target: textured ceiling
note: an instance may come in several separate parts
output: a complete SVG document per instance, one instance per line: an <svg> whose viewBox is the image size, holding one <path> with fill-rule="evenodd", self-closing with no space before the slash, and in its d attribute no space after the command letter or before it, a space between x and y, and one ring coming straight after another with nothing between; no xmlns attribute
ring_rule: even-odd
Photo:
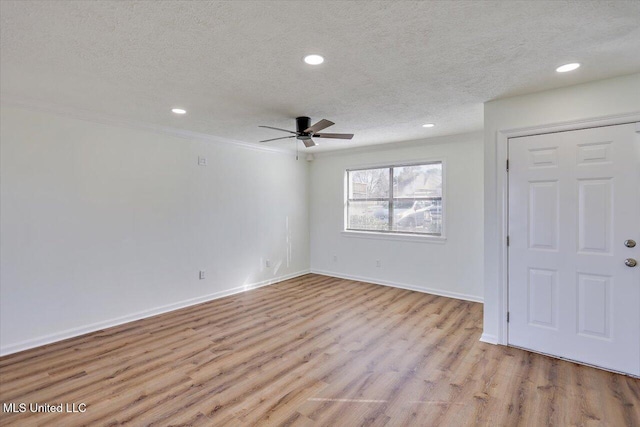
<svg viewBox="0 0 640 427"><path fill-rule="evenodd" d="M256 126L260 124L293 129L296 115L309 115L314 122L324 117L337 123L326 131L356 133L352 142L320 140L320 150L406 140L482 129L482 103L488 100L637 72L640 68L640 1L427 1L415 2L335 1L236 1L232 2L180 1L1 1L1 95L44 103L249 142L285 135ZM578 71L561 75L553 71L558 65L575 61L584 64ZM325 63L315 68L302 63L303 56L310 53L325 55ZM173 105L187 108L187 116L177 117L168 111ZM275 142L274 147L294 146L291 142ZM437 123L431 130L420 127L425 122Z"/></svg>

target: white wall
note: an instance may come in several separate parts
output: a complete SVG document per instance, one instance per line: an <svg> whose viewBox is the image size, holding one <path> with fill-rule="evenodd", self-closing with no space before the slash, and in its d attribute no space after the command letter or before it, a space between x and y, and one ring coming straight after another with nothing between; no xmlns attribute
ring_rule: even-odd
<svg viewBox="0 0 640 427"><path fill-rule="evenodd" d="M472 133L362 149L341 151L319 155L311 165L311 269L315 272L397 286L478 301L482 301L483 253L483 146L481 133ZM340 232L344 229L344 175L347 168L377 164L389 164L416 161L425 159L443 159L445 163L445 202L446 241L441 243L349 237ZM375 264L376 259L382 261L379 269ZM338 261L332 261L335 254Z"/></svg>
<svg viewBox="0 0 640 427"><path fill-rule="evenodd" d="M159 132L109 125L4 105L1 111L1 177L0 352L8 353L219 296L309 271L308 163L289 154L259 151L219 142L183 138ZM208 167L197 164L198 155L207 157ZM206 280L198 280L198 270L206 270ZM267 258L273 262L273 268L263 266Z"/></svg>
<svg viewBox="0 0 640 427"><path fill-rule="evenodd" d="M500 325L505 314L499 303L499 293L501 264L500 249L506 243L500 238L502 214L500 206L505 200L498 184L498 174L504 173L504 165L497 162L499 132L509 130L593 119L640 112L640 74L626 76L537 93L498 100L485 103L484 143L484 233L485 256L484 277L484 330L483 339L492 342L505 342L506 337L501 331ZM569 74L558 78L570 78Z"/></svg>

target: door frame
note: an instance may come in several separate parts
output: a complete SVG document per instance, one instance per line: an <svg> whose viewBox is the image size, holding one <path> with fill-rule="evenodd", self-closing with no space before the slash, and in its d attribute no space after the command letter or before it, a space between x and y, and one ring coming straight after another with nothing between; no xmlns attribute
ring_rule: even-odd
<svg viewBox="0 0 640 427"><path fill-rule="evenodd" d="M509 222L508 211L509 202L508 195L508 187L509 179L507 169L508 143L510 138L529 136L575 130L640 122L640 112L624 114L594 117L585 119L561 122L525 127L498 130L496 134L497 178L496 210L498 218L498 257L499 263L497 271L498 305L500 311L496 344L508 346L508 324L507 320L508 304L508 291L509 287L508 278L508 256L507 239ZM640 132L640 126L636 126L636 132Z"/></svg>

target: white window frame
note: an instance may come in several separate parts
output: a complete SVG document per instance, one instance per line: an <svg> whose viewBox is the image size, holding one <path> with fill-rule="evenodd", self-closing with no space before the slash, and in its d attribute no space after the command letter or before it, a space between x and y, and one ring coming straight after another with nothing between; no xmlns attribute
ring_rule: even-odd
<svg viewBox="0 0 640 427"><path fill-rule="evenodd" d="M342 235L346 237L366 238L373 239L414 241L436 243L444 243L446 240L445 228L446 222L446 161L444 158L431 158L429 159L416 160L409 162L390 162L361 165L346 168L344 172L344 201L343 226ZM442 186L441 207L442 211L441 228L441 232L439 235L424 233L405 232L378 230L366 230L348 229L348 222L349 182L349 172L361 170L389 168L391 170L398 167L415 166L429 164L441 164L442 170ZM390 181L390 188L389 203L392 203L393 197L393 189Z"/></svg>

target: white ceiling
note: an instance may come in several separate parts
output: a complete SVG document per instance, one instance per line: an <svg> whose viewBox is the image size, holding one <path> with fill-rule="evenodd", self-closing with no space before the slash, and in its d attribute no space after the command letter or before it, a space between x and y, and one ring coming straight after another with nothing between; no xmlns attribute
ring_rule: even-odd
<svg viewBox="0 0 640 427"><path fill-rule="evenodd" d="M352 142L321 140L315 151L406 140L482 129L482 103L488 100L591 81L640 71L640 1L383 1L236 1L232 2L178 1L1 1L1 95L60 106L249 142L285 135L272 130L257 128L258 124L294 129L294 117L307 114L314 122L324 117L337 123L326 132L355 132ZM316 52L326 58L325 63L314 68L302 62L303 55ZM558 65L576 61L583 64L578 71L560 75L554 71ZM185 107L189 113L179 118L168 111L175 106ZM294 146L290 141L272 143L277 147ZM431 130L420 127L425 122L437 123Z"/></svg>

